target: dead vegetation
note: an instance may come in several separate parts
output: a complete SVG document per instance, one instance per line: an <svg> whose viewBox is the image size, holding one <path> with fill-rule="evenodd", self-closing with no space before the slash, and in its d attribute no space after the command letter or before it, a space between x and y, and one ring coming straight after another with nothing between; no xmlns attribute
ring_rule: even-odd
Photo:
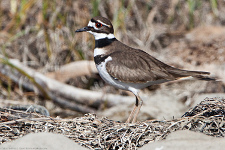
<svg viewBox="0 0 225 150"><path fill-rule="evenodd" d="M224 117L225 111L225 99L216 98L212 99L207 98L195 107L184 114L182 118L178 118L173 120L162 120L164 121L151 120L134 124L127 124L113 121L106 118L99 118L92 114L87 114L83 117L71 119L66 119L47 117L42 116L36 113L25 112L11 109L1 109L0 128L1 139L0 142L3 143L16 139L32 132L34 133L41 132L49 132L63 134L81 145L91 149L135 149L144 145L150 142L162 140L166 138L166 136L172 132L179 130L190 130L212 136L217 137L224 137L225 123Z"/></svg>

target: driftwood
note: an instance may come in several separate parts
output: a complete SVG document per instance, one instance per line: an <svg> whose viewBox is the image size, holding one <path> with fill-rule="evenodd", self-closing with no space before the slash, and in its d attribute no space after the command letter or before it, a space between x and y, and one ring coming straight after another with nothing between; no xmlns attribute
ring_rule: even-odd
<svg viewBox="0 0 225 150"><path fill-rule="evenodd" d="M71 63L67 64L63 66L58 70L54 72L47 73L46 76L57 80L61 82L64 82L71 78L77 77L79 76L90 75L94 73L97 73L97 70L93 61L84 60L82 61L78 61Z"/></svg>
<svg viewBox="0 0 225 150"><path fill-rule="evenodd" d="M108 107L123 103L130 103L134 101L134 97L128 96L122 96L114 94L108 94L101 92L93 91L77 88L73 86L68 85L47 77L39 72L24 65L16 59L6 59L1 56L0 72L5 75L11 78L16 83L21 85L25 88L35 92L44 96L48 99L52 99L56 103L60 105L60 107L66 108L84 113L93 112L102 104L106 104ZM29 80L26 79L29 78Z"/></svg>

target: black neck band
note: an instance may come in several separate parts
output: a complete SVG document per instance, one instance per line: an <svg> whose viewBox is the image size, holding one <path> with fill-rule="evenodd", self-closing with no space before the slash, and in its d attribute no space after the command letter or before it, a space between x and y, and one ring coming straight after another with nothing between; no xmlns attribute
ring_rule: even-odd
<svg viewBox="0 0 225 150"><path fill-rule="evenodd" d="M110 39L106 38L102 38L104 39L95 40L95 48L100 48L110 45L112 42L118 40L115 38Z"/></svg>

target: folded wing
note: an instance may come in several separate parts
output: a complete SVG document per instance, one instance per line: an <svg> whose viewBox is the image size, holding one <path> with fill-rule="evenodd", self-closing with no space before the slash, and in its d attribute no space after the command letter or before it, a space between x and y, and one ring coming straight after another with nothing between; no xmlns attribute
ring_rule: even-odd
<svg viewBox="0 0 225 150"><path fill-rule="evenodd" d="M133 82L144 83L151 81L154 81L163 79L168 80L175 80L182 77L192 76L196 76L197 77L202 75L209 74L208 72L192 71L183 70L172 67L156 59L143 51L136 49L132 49L132 53L124 51L116 51L108 55L112 57L112 61L107 62L106 67L106 68L108 72L112 77L121 81L124 82L135 83ZM122 58L120 57L123 56Z"/></svg>

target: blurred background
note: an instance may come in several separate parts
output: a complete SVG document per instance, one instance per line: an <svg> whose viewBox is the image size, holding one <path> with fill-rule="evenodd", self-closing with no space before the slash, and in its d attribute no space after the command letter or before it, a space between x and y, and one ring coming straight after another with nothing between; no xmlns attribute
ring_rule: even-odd
<svg viewBox="0 0 225 150"><path fill-rule="evenodd" d="M132 94L128 92L116 89L104 83L93 67L90 72L81 74L76 72L82 72L83 66L76 68L76 64L72 69L61 71L62 76L55 77L59 70L69 64L86 60L90 63L93 61L94 37L87 33L83 33L75 34L75 30L86 26L91 18L95 16L103 16L110 19L114 27L116 38L126 44L135 48L140 48L158 59L170 65L183 69L207 71L211 72L212 77L220 78L220 82L190 81L183 81L168 83L147 88L142 91L141 96L144 100L144 104L140 116L139 120L152 119L171 119L174 117L179 117L186 111L207 97L225 97L225 27L225 0L219 0L110 0L55 0L51 1L39 0L0 0L0 52L1 58L14 59L19 60L23 65L43 74L47 77L52 78L64 84L70 85L77 88L101 93L103 97L109 93L115 96L120 95L120 98L115 98L116 104L108 105L106 100L102 101L101 96L96 103L92 100L93 105L78 104L85 108L90 107L91 112L97 113L98 116L106 116L114 120L125 121L135 102ZM50 97L39 93L32 88L28 88L21 83L33 79L26 75L26 70L21 76L21 71L18 79L14 79L5 73L4 66L10 64L4 63L1 59L0 84L0 107L7 107L16 106L39 105L44 106L50 112L50 116L54 117L59 116L63 118L71 118L84 115L87 111L80 111L64 105L58 101L53 100L55 96ZM125 100L120 103L120 99L127 98L131 100ZM42 85L43 90L49 89ZM70 107L72 102L68 100ZM76 101L72 104L76 107ZM67 101L65 96L63 99Z"/></svg>

